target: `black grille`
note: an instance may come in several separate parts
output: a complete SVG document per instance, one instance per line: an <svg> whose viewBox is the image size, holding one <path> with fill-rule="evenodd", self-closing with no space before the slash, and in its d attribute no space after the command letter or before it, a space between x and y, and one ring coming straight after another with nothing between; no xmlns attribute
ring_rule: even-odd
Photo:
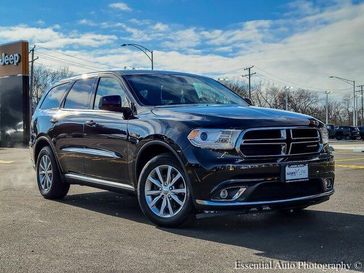
<svg viewBox="0 0 364 273"><path fill-rule="evenodd" d="M241 151L244 155L249 156L263 156L268 154L271 155L282 155L282 150L284 150L285 144L250 144L248 145L242 145L241 147Z"/></svg>
<svg viewBox="0 0 364 273"><path fill-rule="evenodd" d="M322 186L319 180L310 180L312 181L286 183L280 182L263 183L256 188L249 196L246 201L252 202L263 201L271 201L287 199L296 198L322 193L324 191Z"/></svg>
<svg viewBox="0 0 364 273"><path fill-rule="evenodd" d="M240 145L240 151L243 156L249 158L272 157L284 157L314 154L320 152L321 148L320 137L319 131L315 128L305 127L299 128L260 128L247 130L243 135Z"/></svg>

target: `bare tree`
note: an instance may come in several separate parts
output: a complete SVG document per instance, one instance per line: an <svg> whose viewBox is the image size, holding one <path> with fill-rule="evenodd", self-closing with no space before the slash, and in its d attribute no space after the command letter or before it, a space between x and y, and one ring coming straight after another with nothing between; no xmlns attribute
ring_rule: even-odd
<svg viewBox="0 0 364 273"><path fill-rule="evenodd" d="M313 91L302 89L292 90L288 93L288 100L289 110L300 113L311 115L323 121L325 120L325 106L321 101L318 93ZM259 106L280 109L285 109L286 91L284 88L270 87L263 89L261 84L257 84L259 85L253 86L252 99L255 105ZM345 96L342 101L331 99L329 106L329 122L338 125L347 125L351 124L352 109L350 103L350 96ZM232 90L243 97L248 95L247 88L242 82L237 81L235 82L230 82L226 85Z"/></svg>
<svg viewBox="0 0 364 273"><path fill-rule="evenodd" d="M34 67L33 90L32 99L33 97L33 105L37 105L38 102L42 95L51 85L60 80L69 77L73 75L74 74L68 70L70 69L66 68L60 68L55 70L53 69L48 68L42 65L38 65Z"/></svg>

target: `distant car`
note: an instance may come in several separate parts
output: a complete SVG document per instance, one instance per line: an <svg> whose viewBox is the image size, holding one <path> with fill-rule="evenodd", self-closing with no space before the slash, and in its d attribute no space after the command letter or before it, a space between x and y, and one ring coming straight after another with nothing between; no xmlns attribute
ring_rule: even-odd
<svg viewBox="0 0 364 273"><path fill-rule="evenodd" d="M13 147L15 144L16 143L21 143L23 138L24 129L23 128L23 122L18 122L15 127L10 129L6 130L5 135L5 146L9 147Z"/></svg>
<svg viewBox="0 0 364 273"><path fill-rule="evenodd" d="M358 126L359 130L360 136L363 141L364 139L364 126L360 126L359 128Z"/></svg>
<svg viewBox="0 0 364 273"><path fill-rule="evenodd" d="M335 137L339 140L344 139L353 139L351 140L359 139L360 137L360 132L358 127L350 126L338 126L336 129Z"/></svg>
<svg viewBox="0 0 364 273"><path fill-rule="evenodd" d="M326 127L328 131L329 138L335 138L336 130L336 129L335 125L329 124L327 124Z"/></svg>

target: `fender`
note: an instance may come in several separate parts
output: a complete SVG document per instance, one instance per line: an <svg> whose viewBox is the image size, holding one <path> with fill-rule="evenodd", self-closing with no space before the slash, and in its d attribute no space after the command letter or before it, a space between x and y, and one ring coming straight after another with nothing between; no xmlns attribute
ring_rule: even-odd
<svg viewBox="0 0 364 273"><path fill-rule="evenodd" d="M53 143L49 137L45 135L40 135L36 140L33 146L33 155L34 161L36 164L37 158L35 158L35 151L41 140L42 141L46 141L51 148L52 151L56 160L58 169L61 175L63 176L63 171L62 167L59 162L57 152L56 154L56 149Z"/></svg>
<svg viewBox="0 0 364 273"><path fill-rule="evenodd" d="M161 140L155 139L151 140L146 143L138 150L137 155L134 161L133 165L133 174L134 178L133 181L137 181L137 164L140 158L140 156L145 149L153 145L160 145L164 147L170 151L177 159L180 164L186 173L185 164L187 161L185 157L184 157L182 153L178 153L175 148L172 147L172 145L176 146L176 148L180 149L176 144L172 143L168 143Z"/></svg>

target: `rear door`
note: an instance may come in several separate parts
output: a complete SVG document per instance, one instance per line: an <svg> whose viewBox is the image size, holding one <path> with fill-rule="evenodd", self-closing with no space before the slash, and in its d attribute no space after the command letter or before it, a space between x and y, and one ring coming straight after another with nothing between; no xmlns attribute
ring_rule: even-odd
<svg viewBox="0 0 364 273"><path fill-rule="evenodd" d="M121 82L118 78L112 75L106 75L99 78L96 91L93 110L89 112L88 118L84 125L84 143L89 152L85 159L85 171L87 175L110 181L121 182L125 184L132 184L128 181L127 156L127 126L128 122L124 118L122 113L103 110L99 110L99 101L102 96L117 95L121 96L122 100L122 106L126 107L130 107L129 101Z"/></svg>
<svg viewBox="0 0 364 273"><path fill-rule="evenodd" d="M85 151L83 127L85 122L88 118L88 111L92 106L92 96L95 86L96 78L88 78L86 79L82 79L76 80L67 95L64 101L63 106L57 114L53 118L54 127L53 142L55 143L57 151L59 155L59 160L64 172L69 173L77 173L84 174L84 158L87 151Z"/></svg>

